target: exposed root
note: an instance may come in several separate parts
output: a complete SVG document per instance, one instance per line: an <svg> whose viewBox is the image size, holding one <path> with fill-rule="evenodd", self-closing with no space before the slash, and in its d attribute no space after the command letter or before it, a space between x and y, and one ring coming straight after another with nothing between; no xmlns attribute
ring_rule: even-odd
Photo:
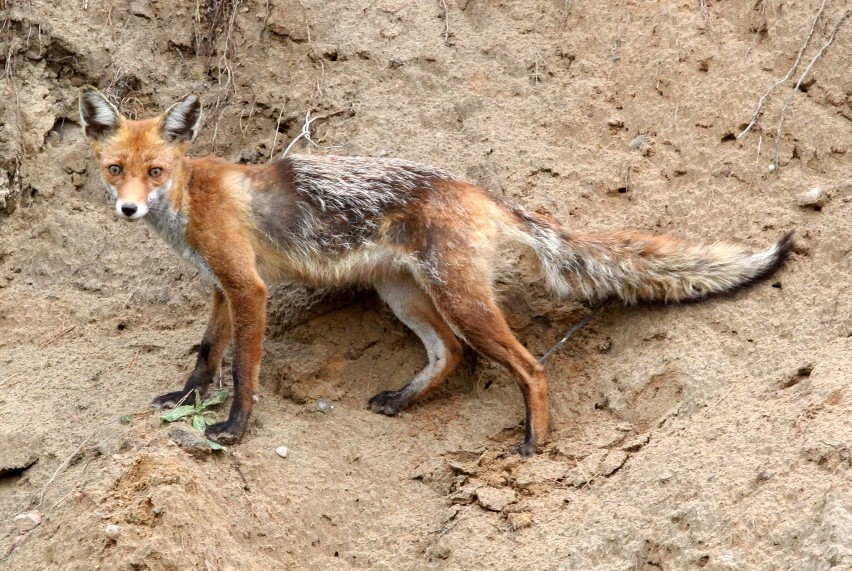
<svg viewBox="0 0 852 571"><path fill-rule="evenodd" d="M448 6L445 0L440 0L442 6L444 11L445 28L444 31L444 43L448 45L450 32L449 27L449 11Z"/></svg>
<svg viewBox="0 0 852 571"><path fill-rule="evenodd" d="M552 354L562 348L576 332L587 324L596 316L600 309L600 306L594 308L588 316L570 328L564 337L546 352L543 356L539 358L539 362L543 363L550 358Z"/></svg>
<svg viewBox="0 0 852 571"><path fill-rule="evenodd" d="M319 117L311 117L311 110L306 113L304 122L301 131L297 135L290 143L284 151L281 157L286 157L290 150L299 140L303 138L316 148L323 149L332 149L345 147L347 145L336 145L324 146L317 143L312 139L310 129L313 122L322 119L327 119L333 116L342 114L346 110L338 110ZM274 143L270 156L270 161L274 153ZM278 125L276 125L276 134L277 130ZM280 122L280 113L279 115L279 124Z"/></svg>
<svg viewBox="0 0 852 571"><path fill-rule="evenodd" d="M780 143L784 120L786 113L793 98L817 61L823 54L828 47L834 42L837 32L842 25L852 14L852 10L849 10L840 18L833 29L829 38L826 42L814 56L791 91L781 110L775 138L775 151L772 164L775 166L775 172L778 172L779 166Z"/></svg>
<svg viewBox="0 0 852 571"><path fill-rule="evenodd" d="M822 14L826 0L821 0L820 6L813 20L810 30L798 52L796 59L794 63L785 76L770 87L759 100L757 107L748 125L737 137L738 139L742 137L751 130L761 116L761 110L767 99L776 88L783 84L791 78L798 67L804 52L808 46L814 33L817 24Z"/></svg>

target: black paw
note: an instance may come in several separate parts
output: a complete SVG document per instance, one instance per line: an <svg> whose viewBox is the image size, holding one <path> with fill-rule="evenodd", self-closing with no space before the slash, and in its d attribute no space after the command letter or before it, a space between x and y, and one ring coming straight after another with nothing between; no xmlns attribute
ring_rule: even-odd
<svg viewBox="0 0 852 571"><path fill-rule="evenodd" d="M153 407L170 408L176 407L179 403L182 405L195 405L195 390L189 391L181 390L164 394L153 399L151 406Z"/></svg>
<svg viewBox="0 0 852 571"><path fill-rule="evenodd" d="M408 404L408 400L404 397L402 393L398 391L384 391L374 396L369 400L368 405L373 412L390 416L394 416Z"/></svg>
<svg viewBox="0 0 852 571"><path fill-rule="evenodd" d="M534 443L530 441L526 441L518 447L518 451L519 455L523 458L528 458L532 456L536 453L536 447Z"/></svg>
<svg viewBox="0 0 852 571"><path fill-rule="evenodd" d="M210 425L206 429L205 433L208 438L220 444L226 445L233 444L241 438L245 428L245 422L229 418L228 420Z"/></svg>

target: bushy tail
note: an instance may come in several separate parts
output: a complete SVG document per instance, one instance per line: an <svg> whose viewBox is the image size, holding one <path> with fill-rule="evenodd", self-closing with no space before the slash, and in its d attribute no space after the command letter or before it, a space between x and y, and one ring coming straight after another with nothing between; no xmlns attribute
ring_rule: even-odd
<svg viewBox="0 0 852 571"><path fill-rule="evenodd" d="M584 233L564 231L556 224L539 215L512 208L517 226L523 233L521 239L533 248L541 260L549 285L561 296L594 301L617 297L630 304L643 301L678 302L703 299L709 296L726 294L747 286L770 275L784 262L794 245L793 232L788 232L775 244L763 252L755 253L736 243L718 242L708 245L695 244L671 235L654 235L629 231L619 231L603 233Z"/></svg>

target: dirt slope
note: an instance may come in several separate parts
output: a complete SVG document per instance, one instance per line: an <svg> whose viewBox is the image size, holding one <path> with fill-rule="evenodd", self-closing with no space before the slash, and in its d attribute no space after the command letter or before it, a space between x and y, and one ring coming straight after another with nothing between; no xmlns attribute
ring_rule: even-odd
<svg viewBox="0 0 852 571"><path fill-rule="evenodd" d="M792 67L819 9L818 2L492 2L481 0L347 2L198 0L57 3L1 1L0 162L0 569L509 569L618 570L851 569L852 531L852 392L852 185L852 23L845 21L797 90L794 85L850 6L827 0L795 73L772 93L752 131L738 139L762 95ZM582 229L637 228L709 240L724 237L763 247L791 227L799 231L796 253L776 278L729 299L682 307L608 308L548 363L554 433L543 453L524 463L511 451L522 435L522 400L506 372L474 355L435 396L393 419L374 415L364 406L371 394L402 385L425 361L419 343L370 292L314 292L298 287L278 288L273 296L259 398L247 437L226 452L198 460L177 447L146 407L152 396L180 386L191 368L208 312L207 284L143 226L116 221L83 138L76 109L79 86L97 84L130 115L156 112L191 91L202 94L206 122L193 151L258 163L284 151L312 113L311 139L329 151L298 141L298 151L403 157L451 169L528 207ZM539 277L514 270L503 285L505 305L520 339L537 355L545 352L584 311L545 297ZM799 205L801 193L818 185L826 192L819 207ZM38 511L42 523L29 531L16 514ZM775 171L776 129L788 97ZM316 410L320 397L334 404L327 414ZM273 452L281 444L291 451L285 460ZM121 529L113 540L104 531L113 523Z"/></svg>

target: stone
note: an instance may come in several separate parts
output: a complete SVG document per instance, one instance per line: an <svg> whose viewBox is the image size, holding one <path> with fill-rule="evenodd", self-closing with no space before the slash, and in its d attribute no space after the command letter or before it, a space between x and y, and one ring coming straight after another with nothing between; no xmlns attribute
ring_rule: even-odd
<svg viewBox="0 0 852 571"><path fill-rule="evenodd" d="M800 194L797 201L798 205L803 208L811 208L819 211L830 199L830 195L821 186L816 186Z"/></svg>
<svg viewBox="0 0 852 571"><path fill-rule="evenodd" d="M210 453L212 449L205 436L190 427L179 425L173 427L169 433L169 438L185 451L196 457L203 457Z"/></svg>
<svg viewBox="0 0 852 571"><path fill-rule="evenodd" d="M115 541L121 533L121 529L118 525L110 524L105 527L104 532L107 537L111 540Z"/></svg>

